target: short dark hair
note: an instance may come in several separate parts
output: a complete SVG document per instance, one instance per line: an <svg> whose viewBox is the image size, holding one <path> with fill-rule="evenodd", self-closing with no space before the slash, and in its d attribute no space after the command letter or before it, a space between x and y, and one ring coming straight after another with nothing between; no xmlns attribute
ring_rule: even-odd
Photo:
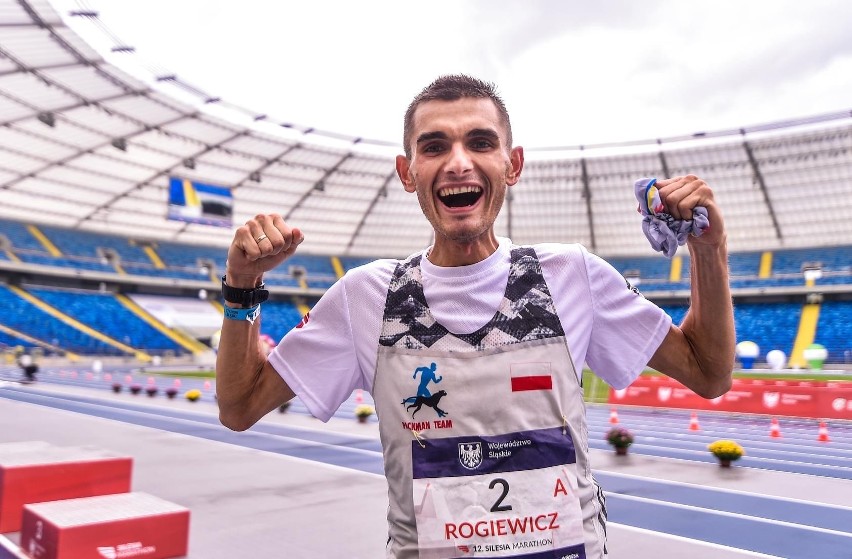
<svg viewBox="0 0 852 559"><path fill-rule="evenodd" d="M507 109L503 101L496 91L496 86L490 82L485 82L476 78L462 74L440 76L417 95L410 104L405 114L403 139L406 158L411 158L411 148L410 144L413 126L414 113L422 103L437 100L451 101L463 98L487 98L493 101L507 130L507 147L512 148L512 134L510 121Z"/></svg>

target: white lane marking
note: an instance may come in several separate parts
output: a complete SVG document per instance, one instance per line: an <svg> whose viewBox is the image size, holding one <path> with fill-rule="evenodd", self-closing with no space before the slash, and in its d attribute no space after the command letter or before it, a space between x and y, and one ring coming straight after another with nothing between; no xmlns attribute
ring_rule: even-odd
<svg viewBox="0 0 852 559"><path fill-rule="evenodd" d="M28 559L28 556L23 554L20 547L16 545L10 540L4 536L0 534L0 549L3 549L13 554L16 559Z"/></svg>
<svg viewBox="0 0 852 559"><path fill-rule="evenodd" d="M322 443L305 439L275 435L254 431L249 431L253 436L297 443L302 446L321 447L329 447L342 454L361 454L373 457L382 457L381 452ZM51 400L59 400L93 408L104 408L110 410L115 410L141 417L154 417L180 423L216 429L215 425L196 420L166 417L158 414L132 410L126 410L106 405L78 402L37 393L35 396ZM271 453L286 458L291 458L315 465L324 466L335 470L368 475L384 479L385 475L367 472L349 467L330 464L316 460L255 448L251 446L237 445L247 449ZM95 418L118 422L168 432L179 435L200 438L212 442L234 446L236 445L232 442L208 439L190 434L171 431L145 425L138 425L114 419L95 416L90 416ZM62 409L56 409L56 411L72 413L80 413ZM30 402L21 402L36 405L47 405Z"/></svg>
<svg viewBox="0 0 852 559"><path fill-rule="evenodd" d="M801 504L811 505L830 508L852 512L852 506L848 506L824 503L789 497L778 496L721 487L702 485L694 483L663 479L653 478L651 481L666 484L684 486L716 492L720 492L750 496ZM597 471L605 475L617 477L633 479L646 483L649 481L649 477L642 475L638 475L593 468L593 472Z"/></svg>
<svg viewBox="0 0 852 559"><path fill-rule="evenodd" d="M752 456L746 455L750 465L742 467L760 467L755 462L762 463L792 465L803 467L821 468L845 472L852 471L852 467L841 466L816 462L805 462L793 460L785 460L773 458ZM641 443L642 449L647 449L653 451L675 452L689 456L708 456L708 452L693 449L677 448ZM801 454L812 457L813 453L809 454L792 451L787 451L785 455ZM687 458L673 458L658 454L650 454L662 458L673 459L690 460ZM603 448L591 447L597 450L603 450ZM843 459L844 457L837 456L832 458ZM828 458L824 456L820 458Z"/></svg>
<svg viewBox="0 0 852 559"><path fill-rule="evenodd" d="M659 537L687 543L700 545L712 548L736 553L745 556L763 559L783 559L782 557L733 547L706 541L693 539L682 536L655 531L614 522L607 522L607 527L616 527L620 529L642 533L655 537Z"/></svg>
<svg viewBox="0 0 852 559"><path fill-rule="evenodd" d="M852 538L852 532L844 532L778 520L752 516L739 513L734 513L725 511L721 511L689 505L665 502L647 498L620 494L616 493L610 493L606 495L607 499L613 498L617 500L622 499L660 505L679 509L690 510L710 514L753 521L792 528L796 528L809 531L844 537Z"/></svg>

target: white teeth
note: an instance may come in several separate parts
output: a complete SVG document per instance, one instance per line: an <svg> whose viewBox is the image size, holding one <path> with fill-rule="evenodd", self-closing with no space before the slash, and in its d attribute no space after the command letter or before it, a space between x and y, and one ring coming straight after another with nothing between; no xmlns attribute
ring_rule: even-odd
<svg viewBox="0 0 852 559"><path fill-rule="evenodd" d="M474 192L478 193L482 191L481 187L475 186L458 186L454 187L447 187L440 189L438 194L443 197L452 195L456 195Z"/></svg>

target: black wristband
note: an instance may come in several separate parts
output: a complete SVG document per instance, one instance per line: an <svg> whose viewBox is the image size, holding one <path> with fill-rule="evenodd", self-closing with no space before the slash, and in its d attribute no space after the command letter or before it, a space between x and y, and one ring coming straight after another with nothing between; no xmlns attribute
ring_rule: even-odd
<svg viewBox="0 0 852 559"><path fill-rule="evenodd" d="M253 289L243 289L230 286L226 284L226 276L222 276L222 292L224 300L231 303L238 304L243 308L251 308L266 301L269 297L269 291L264 289L265 283Z"/></svg>

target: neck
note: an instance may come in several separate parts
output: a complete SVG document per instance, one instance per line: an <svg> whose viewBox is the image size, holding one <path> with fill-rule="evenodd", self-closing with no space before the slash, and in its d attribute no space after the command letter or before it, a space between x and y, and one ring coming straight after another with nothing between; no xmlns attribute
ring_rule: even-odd
<svg viewBox="0 0 852 559"><path fill-rule="evenodd" d="M437 266L450 267L470 265L481 261L492 255L499 248L499 242L492 231L486 236L469 241L456 241L437 235L434 245L427 255L430 262Z"/></svg>

